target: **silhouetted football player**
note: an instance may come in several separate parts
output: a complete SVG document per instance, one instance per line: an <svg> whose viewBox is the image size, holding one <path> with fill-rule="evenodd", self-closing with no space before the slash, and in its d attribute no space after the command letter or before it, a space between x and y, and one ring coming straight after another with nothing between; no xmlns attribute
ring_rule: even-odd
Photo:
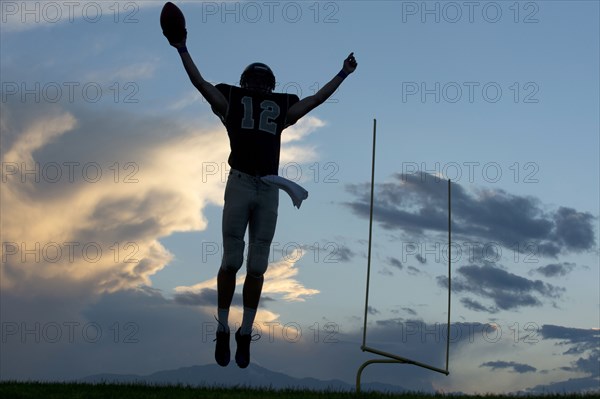
<svg viewBox="0 0 600 399"><path fill-rule="evenodd" d="M239 367L246 368L250 361L250 348L252 325L257 311L263 284L263 276L267 268L270 249L276 226L279 200L278 187L265 181L264 177L278 174L282 131L295 123L310 111L327 100L349 74L355 71L357 63L352 52L344 61L341 71L316 93L301 100L295 94L273 93L275 86L275 76L267 65L260 63L251 63L241 74L240 87L223 84L213 85L203 78L187 50L185 39L177 43L171 43L178 51L186 71L192 83L200 92L226 127L230 142L231 152L228 160L231 170L227 181L222 221L223 247L224 252L217 278L218 294L218 325L215 354L215 359L220 366L227 366L230 360L228 315L235 289L237 271L242 267L243 259L245 230L249 228L249 242L246 277L243 288L243 318L241 327L235 334L237 345L235 359Z"/></svg>

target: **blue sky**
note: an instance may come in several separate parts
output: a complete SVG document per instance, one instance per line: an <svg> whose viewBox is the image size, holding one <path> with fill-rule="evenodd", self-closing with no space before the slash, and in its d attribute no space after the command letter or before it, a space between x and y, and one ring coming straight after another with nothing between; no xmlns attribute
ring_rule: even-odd
<svg viewBox="0 0 600 399"><path fill-rule="evenodd" d="M255 60L267 63L275 72L279 90L307 97L337 74L345 57L353 50L359 65L332 98L283 134L281 174L302 184L310 193L299 211L281 194L278 225L258 323L264 334L252 353L255 363L296 376L352 381L357 368L368 356L360 352L368 228L368 193L373 118L377 118L378 132L369 344L443 367L446 296L446 192L440 177L453 179L454 258L452 316L454 332L449 377L414 368L380 368L363 379L394 383L400 377L409 389L474 392L507 392L536 389L576 391L598 386L600 289L599 262L599 4L591 1L484 2L328 1L320 2L177 2L187 18L188 49L206 80L236 84L244 67ZM211 362L215 279L220 259L222 198L228 146L225 130L187 78L177 54L162 35L158 22L162 2L1 2L2 140L2 378L67 379L103 372L142 373ZM240 318L236 306L231 322Z"/></svg>

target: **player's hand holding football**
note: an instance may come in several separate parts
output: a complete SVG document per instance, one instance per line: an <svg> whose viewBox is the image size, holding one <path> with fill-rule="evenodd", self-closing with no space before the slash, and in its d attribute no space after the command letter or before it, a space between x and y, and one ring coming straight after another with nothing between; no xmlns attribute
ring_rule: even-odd
<svg viewBox="0 0 600 399"><path fill-rule="evenodd" d="M342 70L347 74L353 73L357 67L357 63L354 56L354 55L353 51L344 61Z"/></svg>
<svg viewBox="0 0 600 399"><path fill-rule="evenodd" d="M181 48L186 47L187 33L187 29L184 34L184 35L183 39L177 42L171 41L169 41L169 44L174 47L178 49Z"/></svg>
<svg viewBox="0 0 600 399"><path fill-rule="evenodd" d="M183 49L186 45L187 34L185 17L180 9L174 4L168 1L163 7L160 16L160 24L164 35L167 39L170 45L178 49Z"/></svg>

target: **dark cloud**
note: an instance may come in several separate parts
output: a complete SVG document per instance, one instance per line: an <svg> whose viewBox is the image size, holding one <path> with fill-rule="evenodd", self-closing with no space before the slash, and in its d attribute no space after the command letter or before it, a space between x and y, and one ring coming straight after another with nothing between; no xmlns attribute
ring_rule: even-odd
<svg viewBox="0 0 600 399"><path fill-rule="evenodd" d="M355 255L355 253L348 247L344 245L341 245L336 248L334 256L336 260L343 262L347 262L351 260Z"/></svg>
<svg viewBox="0 0 600 399"><path fill-rule="evenodd" d="M585 351L598 349L600 344L600 330L584 329L552 325L543 325L540 331L541 334L544 339L552 339L559 340L559 345L567 346L568 348L563 354L583 354Z"/></svg>
<svg viewBox="0 0 600 399"><path fill-rule="evenodd" d="M535 394L548 395L550 392L562 394L567 393L579 393L588 395L590 397L594 397L589 394L597 393L600 391L599 387L600 381L598 378L592 377L584 377L582 378L573 378L563 381L554 382L550 384L542 385L538 385L524 392L528 394Z"/></svg>
<svg viewBox="0 0 600 399"><path fill-rule="evenodd" d="M406 307L404 307L401 309L412 316L416 316L417 314L417 313L414 309Z"/></svg>
<svg viewBox="0 0 600 399"><path fill-rule="evenodd" d="M426 259L420 254L416 254L415 256L418 261L422 264L425 264L426 263Z"/></svg>
<svg viewBox="0 0 600 399"><path fill-rule="evenodd" d="M559 277L564 276L571 272L575 267L575 263L564 262L562 263L556 263L550 264L536 268L531 272L536 272L546 277Z"/></svg>
<svg viewBox="0 0 600 399"><path fill-rule="evenodd" d="M392 319L376 320L376 325L380 327L393 327L391 328L397 327L403 323L404 319L402 318L394 318Z"/></svg>
<svg viewBox="0 0 600 399"><path fill-rule="evenodd" d="M139 289L102 295L92 301L88 298L68 299L44 297L21 298L2 292L2 322L17 328L14 334L7 336L1 347L0 365L3 379L66 380L83 377L90 374L109 372L126 373L149 373L157 370L181 367L182 363L207 363L213 358L212 345L216 323L212 316L203 314L188 306L181 306L165 298L157 290ZM32 330L32 334L24 335L25 329Z"/></svg>
<svg viewBox="0 0 600 399"><path fill-rule="evenodd" d="M495 308L487 307L473 300L467 300L462 302L472 310L482 311L511 310L529 306L541 306L543 302L539 299L558 299L565 289L545 283L540 280L531 280L490 265L481 266L473 265L467 265L459 268L456 272L457 276L452 282L452 291L470 293L494 301ZM449 283L446 276L438 276L437 281L440 286L447 287Z"/></svg>
<svg viewBox="0 0 600 399"><path fill-rule="evenodd" d="M556 239L568 248L576 250L585 250L593 247L594 243L593 221L596 219L590 213L581 213L571 208L560 207L554 215L555 233Z"/></svg>
<svg viewBox="0 0 600 399"><path fill-rule="evenodd" d="M488 307L483 305L477 301L470 298L461 298L460 301L465 308L475 311L477 311L490 313L494 313L498 312L498 309L494 307Z"/></svg>
<svg viewBox="0 0 600 399"><path fill-rule="evenodd" d="M594 376L600 376L600 350L594 350L586 357L580 357L576 360L571 363L571 366L567 367L561 367L562 370L576 372L582 372Z"/></svg>
<svg viewBox="0 0 600 399"><path fill-rule="evenodd" d="M315 258L322 259L326 263L350 262L357 254L346 245L332 240L323 240L320 243L316 243L312 245L301 245L300 248L309 253L314 254ZM282 250L282 256L290 256Z"/></svg>
<svg viewBox="0 0 600 399"><path fill-rule="evenodd" d="M573 378L562 381L556 381L546 385L539 385L527 391L531 393L546 392L585 392L587 393L600 391L600 330L596 329L584 329L552 325L543 325L539 332L544 340L558 340L557 345L567 348L560 356L569 355L580 355L577 359L571 362L569 366L560 367L561 370L580 373L584 373L588 376L580 378Z"/></svg>
<svg viewBox="0 0 600 399"><path fill-rule="evenodd" d="M387 263L401 270L403 269L403 265L401 262L401 261L394 257L388 257L387 259Z"/></svg>
<svg viewBox="0 0 600 399"><path fill-rule="evenodd" d="M387 268L384 267L384 268L378 271L379 274L390 277L394 275L392 271Z"/></svg>
<svg viewBox="0 0 600 399"><path fill-rule="evenodd" d="M373 307L369 305L368 308L368 314L373 315L381 314L380 313L380 311Z"/></svg>
<svg viewBox="0 0 600 399"><path fill-rule="evenodd" d="M539 199L529 196L513 195L501 189L487 189L472 193L467 192L460 184L456 183L452 187L452 206L453 232L462 236L497 243L508 248L515 248L516 243L520 244L516 248L524 252L532 242L536 248L536 254L555 257L560 253L589 250L594 247L595 236L593 226L594 216L571 208L561 207L556 211L547 211ZM411 234L422 234L426 231L447 232L447 184L435 176L425 173L419 174L396 174L394 182L377 184L376 188L373 218L385 229L402 230ZM369 218L370 186L365 183L346 186L347 191L356 197L354 201L345 203L357 216Z"/></svg>
<svg viewBox="0 0 600 399"><path fill-rule="evenodd" d="M481 364L480 367L489 367L493 370L504 369L508 369L513 372L520 373L536 372L537 370L536 368L526 364L513 362L513 361L508 362L504 361L492 361Z"/></svg>

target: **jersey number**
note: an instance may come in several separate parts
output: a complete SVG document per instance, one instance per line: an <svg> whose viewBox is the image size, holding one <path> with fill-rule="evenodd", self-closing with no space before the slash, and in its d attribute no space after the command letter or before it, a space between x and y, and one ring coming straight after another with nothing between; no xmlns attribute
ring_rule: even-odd
<svg viewBox="0 0 600 399"><path fill-rule="evenodd" d="M274 102L270 100L263 100L260 104L261 109L259 125L258 129L265 132L275 135L277 134L277 124L273 121L280 115L280 107ZM255 122L253 116L253 106L252 97L244 96L241 100L244 107L244 116L242 120L241 127L244 129L255 129Z"/></svg>

